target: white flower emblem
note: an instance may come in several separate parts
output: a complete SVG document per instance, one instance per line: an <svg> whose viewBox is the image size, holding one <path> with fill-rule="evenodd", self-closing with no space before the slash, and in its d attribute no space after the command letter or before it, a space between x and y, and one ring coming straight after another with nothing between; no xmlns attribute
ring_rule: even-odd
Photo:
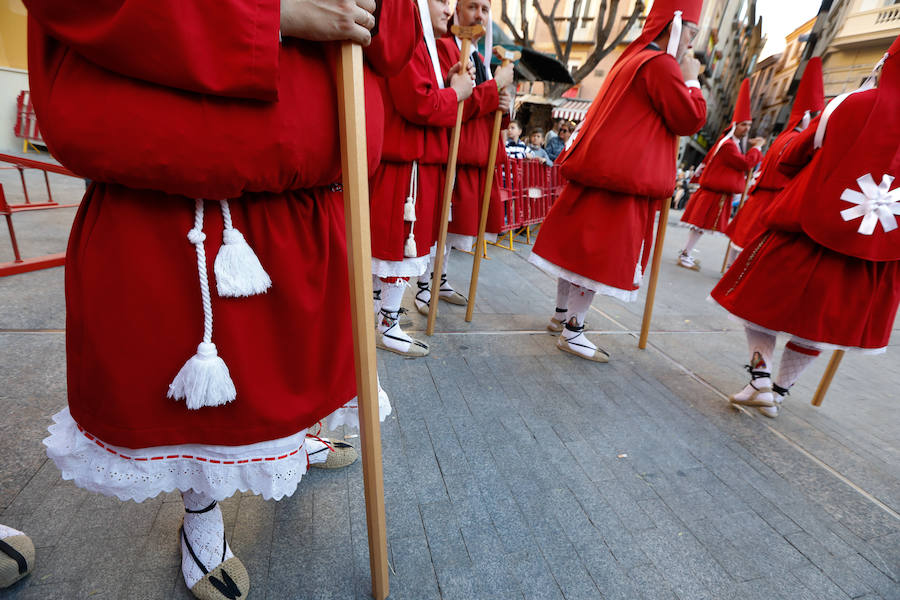
<svg viewBox="0 0 900 600"><path fill-rule="evenodd" d="M849 189L845 189L840 198L856 205L840 212L842 218L847 221L862 217L862 221L857 232L863 235L872 235L879 221L885 233L898 228L897 221L895 215L900 215L900 187L890 190L894 177L885 174L880 184L876 184L872 174L867 174L857 179L861 192Z"/></svg>

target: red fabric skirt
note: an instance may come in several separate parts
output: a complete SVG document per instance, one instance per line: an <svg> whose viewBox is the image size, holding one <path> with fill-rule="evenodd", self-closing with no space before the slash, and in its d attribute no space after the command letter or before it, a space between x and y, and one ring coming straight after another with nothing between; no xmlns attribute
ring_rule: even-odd
<svg viewBox="0 0 900 600"><path fill-rule="evenodd" d="M854 348L877 349L887 346L900 301L900 261L874 262L847 256L820 246L801 233L767 231L748 245L710 294L716 301L735 316L770 330L788 333L807 340Z"/></svg>
<svg viewBox="0 0 900 600"><path fill-rule="evenodd" d="M660 201L588 187L572 182L568 182L543 222L532 252L555 265L596 282L622 290L636 290L640 286L636 279L636 267L640 263L640 274L645 272L653 242L655 216Z"/></svg>
<svg viewBox="0 0 900 600"><path fill-rule="evenodd" d="M250 244L274 283L267 293L246 298L220 298L215 290L214 261L222 242L223 222L218 202L205 201L204 243L213 310L213 341L229 369L238 397L227 405L188 411L184 403L166 397L170 382L196 350L204 332L196 248L186 239L194 220L194 199L95 183L80 206L70 235L65 272L66 286L68 398L72 416L80 425L107 443L130 448L181 444L244 445L288 436L310 426L356 396L352 347L343 202L341 193L322 188L308 191L247 195L229 202L233 223Z"/></svg>
<svg viewBox="0 0 900 600"><path fill-rule="evenodd" d="M373 258L388 261L400 261L407 258L404 254L405 244L410 232L411 223L404 221L404 204L409 194L412 163L382 162L370 180L370 219ZM428 255L437 237L436 224L439 217L437 213L438 202L443 186L443 165L419 163L418 168L418 187L415 207L416 219L413 231L415 237L418 257Z"/></svg>
<svg viewBox="0 0 900 600"><path fill-rule="evenodd" d="M484 191L486 168L471 166L459 165L457 170L452 207L452 219L448 226L448 233L466 236L477 236L480 217L480 211L481 201ZM499 233L504 222L503 206L500 198L499 183L495 175L492 184L492 190L486 228L487 233Z"/></svg>
<svg viewBox="0 0 900 600"><path fill-rule="evenodd" d="M766 231L761 219L761 214L780 190L774 190L757 188L753 193L749 195L744 205L738 212L726 228L725 232L736 247L743 248L750 244L755 238Z"/></svg>
<svg viewBox="0 0 900 600"><path fill-rule="evenodd" d="M724 232L728 224L731 208L732 194L714 192L701 187L690 199L681 219L682 222L687 223L704 230Z"/></svg>

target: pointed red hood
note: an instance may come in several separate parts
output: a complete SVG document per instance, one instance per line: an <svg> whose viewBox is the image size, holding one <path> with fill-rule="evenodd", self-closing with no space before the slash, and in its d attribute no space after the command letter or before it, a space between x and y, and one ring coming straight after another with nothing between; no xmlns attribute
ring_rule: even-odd
<svg viewBox="0 0 900 600"><path fill-rule="evenodd" d="M750 91L750 80L746 77L742 82L735 108L733 118L733 123L739 123L752 120L751 112Z"/></svg>
<svg viewBox="0 0 900 600"><path fill-rule="evenodd" d="M651 9L645 21L641 35L633 42L627 48L618 61L643 49L660 35L667 25L672 22L676 11L682 11L682 22L699 23L702 8L703 0L655 0Z"/></svg>
<svg viewBox="0 0 900 600"><path fill-rule="evenodd" d="M824 108L824 88L822 70L822 62L820 57L813 57L807 64L796 94L788 124L787 130L795 129L802 120L806 112L821 112Z"/></svg>

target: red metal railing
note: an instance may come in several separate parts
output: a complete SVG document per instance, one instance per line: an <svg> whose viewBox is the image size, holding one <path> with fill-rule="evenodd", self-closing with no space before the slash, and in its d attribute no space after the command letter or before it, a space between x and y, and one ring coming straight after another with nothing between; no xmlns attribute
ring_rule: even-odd
<svg viewBox="0 0 900 600"><path fill-rule="evenodd" d="M509 239L509 246L500 246L512 250L514 236L525 235L527 243L530 243L532 227L538 225L543 221L562 189L564 182L556 166L548 167L540 159L508 159L498 164L495 175L500 186L501 199L504 209L504 224L499 232Z"/></svg>

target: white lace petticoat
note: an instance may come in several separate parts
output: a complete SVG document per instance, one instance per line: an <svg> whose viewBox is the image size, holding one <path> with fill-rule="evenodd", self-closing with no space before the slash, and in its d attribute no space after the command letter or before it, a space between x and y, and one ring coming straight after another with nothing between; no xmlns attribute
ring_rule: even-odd
<svg viewBox="0 0 900 600"><path fill-rule="evenodd" d="M191 444L133 449L108 444L86 431L74 420L67 406L53 417L54 424L49 427L50 436L43 440L48 455L60 470L64 480L71 480L78 486L93 492L139 502L164 492L194 490L218 500L227 498L239 491L261 495L266 499L279 499L293 494L308 466L305 429L287 437L240 446L224 446ZM343 425L358 429L358 406L355 398L323 420L324 429L333 430ZM388 396L379 388L379 414L381 422L391 413Z"/></svg>

